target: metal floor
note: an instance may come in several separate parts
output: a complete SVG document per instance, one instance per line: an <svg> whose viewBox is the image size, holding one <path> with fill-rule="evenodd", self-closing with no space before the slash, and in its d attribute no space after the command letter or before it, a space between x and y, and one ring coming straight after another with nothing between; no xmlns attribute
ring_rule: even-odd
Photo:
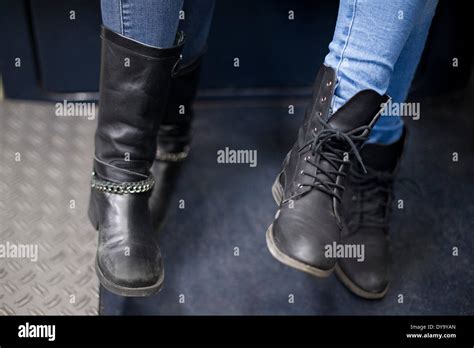
<svg viewBox="0 0 474 348"><path fill-rule="evenodd" d="M0 259L0 315L25 314L74 314L93 315L98 313L98 283L93 266L96 242L96 234L86 219L85 213L88 201L88 188L90 177L93 133L95 128L95 121L80 117L56 117L54 103L37 103L4 101L0 103L1 149L1 216L0 243L38 245L38 262L17 258Z"/></svg>
<svg viewBox="0 0 474 348"><path fill-rule="evenodd" d="M474 157L472 101L465 103L443 99L445 105L441 107L434 101L423 101L420 121L408 121L410 136L400 175L415 181L420 187L419 191L397 184L396 197L404 200L404 210L395 209L391 233L394 244L394 281L386 298L375 303L352 296L333 275L327 279L318 279L286 267L272 258L265 246L265 232L277 210L269 190L286 152L292 144L305 108L297 105L295 115L287 115L287 105L269 107L243 106L202 108L197 109L193 149L184 169L161 236L166 274L164 289L156 296L143 299L127 299L102 291L100 309L101 314L425 314L474 314L474 235L474 188L472 183ZM17 259L0 259L0 314L97 314L99 306L98 285L93 266L97 236L86 217L93 137L95 122L82 117L55 117L53 103L31 103L7 101L0 104L1 146L1 217L0 244L7 242L39 245L39 261L35 262ZM217 164L216 151L226 147L233 149L257 149L258 165L255 169L242 164ZM452 152L459 152L459 162L452 162ZM452 256L452 247L459 247L459 256ZM178 209L180 199L185 200L185 209ZM233 255L238 246L239 256Z"/></svg>

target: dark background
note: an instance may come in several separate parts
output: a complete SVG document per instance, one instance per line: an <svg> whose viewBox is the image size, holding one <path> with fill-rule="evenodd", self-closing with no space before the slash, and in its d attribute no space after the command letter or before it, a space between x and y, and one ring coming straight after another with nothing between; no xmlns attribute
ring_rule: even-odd
<svg viewBox="0 0 474 348"><path fill-rule="evenodd" d="M306 95L319 66L322 62L333 34L338 6L338 1L287 0L283 1L218 0L209 39L209 50L204 63L201 84L201 98L284 96ZM100 55L100 2L96 0L1 0L0 33L4 45L0 52L1 73L6 97L29 99L95 99L98 86ZM473 54L466 43L472 42L472 29L469 25L469 12L464 7L463 2L442 0L439 5L414 87L422 94L436 95L463 87L469 78ZM16 70L13 63L16 57L21 57L23 68ZM234 57L240 57L240 69L232 68ZM459 58L459 68L452 69L452 57ZM69 12L72 8L77 12L75 21L69 20ZM290 9L295 12L295 20L289 21L287 17Z"/></svg>

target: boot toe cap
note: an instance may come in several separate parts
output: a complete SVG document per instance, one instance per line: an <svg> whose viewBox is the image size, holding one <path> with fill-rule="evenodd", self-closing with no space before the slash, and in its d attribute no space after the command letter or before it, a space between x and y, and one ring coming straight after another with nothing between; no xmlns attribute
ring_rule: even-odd
<svg viewBox="0 0 474 348"><path fill-rule="evenodd" d="M357 261L351 260L338 260L339 267L352 284L356 286L356 288L360 289L364 292L375 295L384 293L389 285L388 273L384 270L375 268L365 265L357 265Z"/></svg>
<svg viewBox="0 0 474 348"><path fill-rule="evenodd" d="M163 269L161 256L148 248L135 248L129 253L123 250L110 251L106 252L99 252L98 257L98 265L104 277L115 285L120 287L129 288L142 288L151 287L157 285L162 277Z"/></svg>
<svg viewBox="0 0 474 348"><path fill-rule="evenodd" d="M390 283L390 270L391 256L388 240L384 237L382 233L378 236L370 235L366 235L360 233L351 238L343 238L342 243L347 244L360 244L365 246L365 255L363 260L359 261L355 258L340 258L338 261L339 268L347 282L349 282L349 288L355 287L370 296L384 295Z"/></svg>
<svg viewBox="0 0 474 348"><path fill-rule="evenodd" d="M301 217L296 211L286 211L282 210L273 225L273 234L275 245L281 252L294 259L307 265L323 270L329 270L333 268L337 259L330 257L326 257L325 252L326 245L339 241L339 229L334 221L327 221L323 224L317 216L309 217Z"/></svg>

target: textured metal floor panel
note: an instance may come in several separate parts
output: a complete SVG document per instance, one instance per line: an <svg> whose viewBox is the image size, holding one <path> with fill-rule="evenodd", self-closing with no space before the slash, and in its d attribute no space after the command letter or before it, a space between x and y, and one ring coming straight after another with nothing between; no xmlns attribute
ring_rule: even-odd
<svg viewBox="0 0 474 348"><path fill-rule="evenodd" d="M0 257L0 315L25 314L36 314L95 315L98 309L98 285L93 266L96 243L96 233L90 226L85 217L88 195L87 190L91 167L92 139L96 121L83 117L59 117L55 115L55 105L51 103L31 103L6 101L0 104L1 146L1 197L0 202L1 214L0 243L4 248L4 257ZM36 263L29 258L14 257L13 250L20 245L38 247L38 258Z"/></svg>

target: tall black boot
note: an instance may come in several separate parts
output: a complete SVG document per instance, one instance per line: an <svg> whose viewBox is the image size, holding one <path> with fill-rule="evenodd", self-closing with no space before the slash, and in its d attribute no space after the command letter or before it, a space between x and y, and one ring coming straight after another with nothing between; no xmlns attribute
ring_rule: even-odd
<svg viewBox="0 0 474 348"><path fill-rule="evenodd" d="M165 117L158 130L156 157L152 168L152 172L155 179L155 184L150 197L150 208L153 221L154 229L159 230L163 224L170 201L171 196L173 192L182 167L183 161L187 158L190 147L193 112L192 104L196 95L199 78L201 61L201 57L199 57L187 65L182 66L172 80L171 85L169 99Z"/></svg>
<svg viewBox="0 0 474 348"><path fill-rule="evenodd" d="M275 181L272 192L279 207L273 223L267 231L267 245L273 256L281 262L292 267L319 277L328 276L333 270L336 263L336 257L327 254L327 246L339 243L341 232L344 226L341 214L340 205L344 188L344 179L348 170L350 155L360 161L359 151L389 98L370 90L361 91L352 98L327 121L330 111L330 102L333 96L336 79L335 72L332 68L323 65L318 73L314 87L312 100L307 110L295 144L284 160L283 169Z"/></svg>
<svg viewBox="0 0 474 348"><path fill-rule="evenodd" d="M145 296L155 293L161 288L164 276L160 250L158 246L149 209L149 197L155 181L150 173L156 150L156 137L159 124L164 115L172 73L178 64L183 38L182 33L178 34L176 47L160 49L145 45L103 28L102 33L102 56L100 94L100 107L95 140L95 152L89 213L90 220L99 233L96 269L101 284L110 291L123 296Z"/></svg>
<svg viewBox="0 0 474 348"><path fill-rule="evenodd" d="M388 235L394 180L399 164L406 138L404 130L403 137L391 145L367 144L361 149L361 154L367 173L365 173L358 163L353 163L348 176L346 191L343 198L343 207L348 228L344 232L341 239L343 244L364 245L364 258L361 262L354 258L347 258L339 259L336 268L336 273L341 281L355 294L366 299L378 299L384 297L389 287L390 280L391 254L390 240Z"/></svg>

